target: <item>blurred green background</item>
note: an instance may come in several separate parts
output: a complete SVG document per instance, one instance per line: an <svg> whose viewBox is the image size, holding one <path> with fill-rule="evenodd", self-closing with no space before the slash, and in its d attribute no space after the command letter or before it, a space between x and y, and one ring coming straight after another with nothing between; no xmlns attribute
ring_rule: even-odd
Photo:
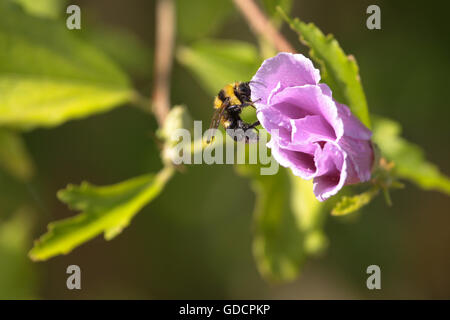
<svg viewBox="0 0 450 320"><path fill-rule="evenodd" d="M171 180L163 193L136 216L129 227L113 241L106 242L101 236L81 246L67 256L58 256L46 262L32 263L26 256L34 240L45 231L49 222L73 215L56 197L56 192L69 184L87 180L98 185L111 184L161 168L158 151L151 134L156 130L156 122L137 108L124 106L107 113L69 122L53 129L36 129L24 134L26 146L34 162L36 176L31 183L22 183L0 169L0 298L87 299L113 298L164 299L306 299L329 298L450 299L450 214L448 197L436 192L423 192L411 184L392 194L394 205L389 208L380 196L361 213L327 219L326 229L330 247L321 257L308 259L297 281L287 284L269 284L257 272L251 249L254 199L248 180L236 175L233 166L191 166ZM443 2L416 3L412 1L359 1L303 0L293 2L292 14L307 22L312 21L326 33L333 33L345 51L356 56L371 112L395 119L403 125L403 136L425 148L427 158L439 166L444 173L450 173L448 72L450 67L447 17L448 11ZM144 95L149 96L152 82L152 55L154 40L154 1L82 0L73 2L81 7L83 32L101 49L108 51L107 34L113 37L124 30L135 35L144 46L135 59L126 56L135 85ZM244 20L229 1L178 0L178 47L205 38L240 40L257 44ZM212 96L188 70L175 61L172 79L172 104L186 104L193 118L208 122L212 111ZM65 269L72 264L80 265L82 272L82 290L67 291ZM382 290L369 291L366 287L366 267L372 264L380 265L382 274ZM366 7L377 3L381 9L382 29L371 31L366 28ZM282 31L301 53L307 54L307 49L299 44L295 34L284 25ZM121 37L112 42L119 45L108 50L120 60ZM66 17L62 7L60 17Z"/></svg>

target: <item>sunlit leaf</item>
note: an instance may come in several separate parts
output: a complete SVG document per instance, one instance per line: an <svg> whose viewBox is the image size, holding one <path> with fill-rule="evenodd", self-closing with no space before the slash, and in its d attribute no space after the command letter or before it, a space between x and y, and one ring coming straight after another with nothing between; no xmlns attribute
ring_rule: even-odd
<svg viewBox="0 0 450 320"><path fill-rule="evenodd" d="M358 117L366 126L370 128L370 120L367 102L360 78L357 63L353 56L347 56L340 46L336 39L331 35L326 36L312 23L306 24L298 19L291 20L280 10L291 27L295 31L299 34L301 41L310 48L310 57L320 65L322 80L329 85L333 92L333 96L336 100L349 106L354 115Z"/></svg>
<svg viewBox="0 0 450 320"><path fill-rule="evenodd" d="M110 240L120 233L130 222L133 217L148 203L160 193L173 173L173 168L164 168L158 175L147 175L128 180L115 185L100 187L94 186L88 183L84 183L79 186L70 185L58 193L58 197L72 209L82 211L82 213L70 218L51 223L48 227L48 232L41 237L35 244L29 255L34 260L45 260L60 254L66 254L76 247L104 232L105 239Z"/></svg>
<svg viewBox="0 0 450 320"><path fill-rule="evenodd" d="M193 44L192 46L179 48L177 55L179 62L191 70L208 92L215 95L225 84L237 81L249 81L257 70L261 62L257 50L253 45L243 42L224 40L203 40Z"/></svg>
<svg viewBox="0 0 450 320"><path fill-rule="evenodd" d="M319 252L324 246L326 242L322 231L323 209L322 204L312 195L312 183L293 176L283 167L276 175L261 175L257 165L240 165L236 167L239 173L252 179L252 187L256 194L256 202L254 216L255 221L253 249L259 271L266 279L277 282L292 280L296 278L307 255Z"/></svg>
<svg viewBox="0 0 450 320"><path fill-rule="evenodd" d="M34 168L33 167L32 161L28 153L20 135L14 132L4 129L0 129L0 167L1 167L12 175L22 180L26 180L30 179L33 173Z"/></svg>
<svg viewBox="0 0 450 320"><path fill-rule="evenodd" d="M88 44L78 38L75 31L68 30L64 23L25 15L20 8L8 2L0 2L0 64L0 125L27 129L39 126L55 126L71 119L84 117L113 108L131 99L133 92L130 88L128 79L107 57Z"/></svg>
<svg viewBox="0 0 450 320"><path fill-rule="evenodd" d="M399 124L391 120L377 117L374 122L373 140L379 147L383 156L394 162L394 173L400 177L411 181L423 189L440 191L450 195L450 181L449 177L439 171L438 167L426 160L423 152L419 146L409 142L400 136L401 132L401 128Z"/></svg>
<svg viewBox="0 0 450 320"><path fill-rule="evenodd" d="M369 203L379 192L379 188L374 187L374 188L360 194L355 195L351 196L343 196L338 202L333 209L332 212L333 215L345 215L354 212L358 210Z"/></svg>
<svg viewBox="0 0 450 320"><path fill-rule="evenodd" d="M31 299L36 298L36 276L33 271L32 264L26 256L27 251L31 242L30 234L32 225L33 215L30 209L23 207L6 220L0 216L0 299Z"/></svg>

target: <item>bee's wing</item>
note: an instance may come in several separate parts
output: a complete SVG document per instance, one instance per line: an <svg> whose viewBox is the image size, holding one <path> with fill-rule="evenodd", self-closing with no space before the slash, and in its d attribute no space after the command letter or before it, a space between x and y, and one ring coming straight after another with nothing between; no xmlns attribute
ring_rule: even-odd
<svg viewBox="0 0 450 320"><path fill-rule="evenodd" d="M226 103L223 103L221 108L216 109L213 115L209 129L216 129L219 127L222 117L227 105ZM214 131L212 130L210 130L207 138L207 142L208 144L212 142L214 138Z"/></svg>

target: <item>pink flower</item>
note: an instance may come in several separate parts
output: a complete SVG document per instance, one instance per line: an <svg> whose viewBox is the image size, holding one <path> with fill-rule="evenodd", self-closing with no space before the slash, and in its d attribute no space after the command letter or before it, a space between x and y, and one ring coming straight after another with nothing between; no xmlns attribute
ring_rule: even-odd
<svg viewBox="0 0 450 320"><path fill-rule="evenodd" d="M326 84L319 83L320 75L319 70L315 69L311 61L301 54L279 53L278 55L265 61L255 75L250 83L253 100L257 109L257 116L262 125L271 135L271 141L267 144L272 150L272 155L282 166L290 168L295 175L305 179L314 179L314 193L319 200L323 201L335 194L345 185L367 181L370 179L373 159L373 152L370 141L371 133L351 112L348 107L335 101L332 97L332 92Z"/></svg>

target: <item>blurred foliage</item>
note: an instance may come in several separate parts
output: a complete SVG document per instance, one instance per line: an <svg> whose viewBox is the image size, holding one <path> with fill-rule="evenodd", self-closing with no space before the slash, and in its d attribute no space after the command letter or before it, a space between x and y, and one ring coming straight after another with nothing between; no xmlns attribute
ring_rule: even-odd
<svg viewBox="0 0 450 320"><path fill-rule="evenodd" d="M110 109L131 99L133 93L126 75L122 72L104 55L66 30L63 24L26 15L17 7L7 2L0 2L0 12L4 18L0 22L0 125L28 129L39 126L54 126L74 118L79 118Z"/></svg>
<svg viewBox="0 0 450 320"><path fill-rule="evenodd" d="M304 262L305 254L302 244L304 240L304 236L297 218L290 208L289 193L290 186L288 172L284 169L280 170L277 175L263 176L260 174L258 166L237 166L238 172L252 180L252 186L254 191L257 195L254 216L255 221L253 249L260 273L270 280L278 281L285 280L285 281L294 279L298 274L300 265Z"/></svg>
<svg viewBox="0 0 450 320"><path fill-rule="evenodd" d="M311 58L317 62L320 66L322 80L329 85L333 93L333 96L336 100L349 106L354 115L357 117L369 128L371 127L369 112L365 95L361 82L357 62L353 56L347 56L332 35L325 36L313 23L306 24L298 19L291 20L282 10L281 11L293 30L297 32L302 42L306 45L311 48L310 53Z"/></svg>
<svg viewBox="0 0 450 320"><path fill-rule="evenodd" d="M5 218L11 215L15 211L19 209L25 203L29 200L29 191L30 185L18 179L14 175L15 171L9 172L0 167L0 217ZM17 170L15 167L13 170Z"/></svg>
<svg viewBox="0 0 450 320"><path fill-rule="evenodd" d="M182 40L187 41L197 40L209 36L217 31L231 14L233 13L233 6L231 1L208 1L206 4L204 0L176 0L177 30L177 34Z"/></svg>
<svg viewBox="0 0 450 320"><path fill-rule="evenodd" d="M27 209L23 209L24 205L29 205L30 196L30 192L33 188L31 184L31 180L35 174L35 166L20 134L4 128L0 128L0 220L9 218L12 219L16 211L30 211ZM18 215L23 216L27 215L25 212Z"/></svg>
<svg viewBox="0 0 450 320"><path fill-rule="evenodd" d="M126 227L137 212L149 202L159 195L166 183L170 178L173 172L172 168L167 167L157 175L148 175L128 180L112 186L98 187L85 183L80 186L69 185L65 190L61 190L58 194L59 199L69 205L71 209L84 211L74 217L52 223L48 227L48 232L41 237L30 252L30 257L34 260L45 260L59 254L67 254L73 249L103 232L106 240L110 240L116 236Z"/></svg>
<svg viewBox="0 0 450 320"><path fill-rule="evenodd" d="M182 47L177 50L177 57L179 62L188 68L196 75L203 86L210 94L215 95L227 84L237 81L249 81L258 68L262 61L259 57L256 47L248 43L236 41L224 40L201 40L188 47Z"/></svg>
<svg viewBox="0 0 450 320"><path fill-rule="evenodd" d="M63 12L65 12L64 7L68 1L64 0L31 0L33 1L27 0L8 0L19 4L30 14L41 17L50 18L55 18L61 16Z"/></svg>
<svg viewBox="0 0 450 320"><path fill-rule="evenodd" d="M146 45L135 35L131 32L124 29L119 29L108 26L98 26L95 28L90 29L84 33L87 41L93 44L110 58L132 76L145 77L147 78L151 76L152 72L153 53L150 48Z"/></svg>
<svg viewBox="0 0 450 320"><path fill-rule="evenodd" d="M290 204L298 222L299 227L302 231L304 235L304 241L303 248L308 255L318 255L326 248L328 241L324 233L324 223L329 211L327 204L323 202L318 201L313 192L313 181L304 180L298 177L293 175L291 171L286 169L289 173L291 188L289 195L290 197Z"/></svg>
<svg viewBox="0 0 450 320"><path fill-rule="evenodd" d="M293 4L293 0L262 0L261 2L265 11L270 17L274 17L279 18L278 12L277 11L277 7L280 7L284 12L288 13L291 11Z"/></svg>
<svg viewBox="0 0 450 320"><path fill-rule="evenodd" d="M401 130L401 126L396 122L392 120L384 118L376 117L374 123L374 131L373 140L380 147L382 154L394 163L394 173L399 177L411 181L421 188L428 190L435 190L450 194L450 178L440 172L437 167L426 160L422 149L418 146L409 142L400 136Z"/></svg>
<svg viewBox="0 0 450 320"><path fill-rule="evenodd" d="M252 188L256 194L256 201L254 215L255 224L254 229L253 252L261 274L268 280L276 282L292 281L296 278L307 255L319 253L327 243L322 231L324 214L324 204L319 202L315 197L312 191L312 182L303 180L292 175L288 169L282 168L276 175L261 175L259 165L236 165L238 173L252 180Z"/></svg>
<svg viewBox="0 0 450 320"><path fill-rule="evenodd" d="M32 177L34 169L32 161L27 151L23 141L20 135L12 131L0 128L0 167L1 167L12 175L21 180L26 181Z"/></svg>
<svg viewBox="0 0 450 320"><path fill-rule="evenodd" d="M31 241L30 237L33 218L32 212L29 208L23 207L13 214L6 222L3 216L1 219L0 231L0 299L32 299L37 297L36 276L33 272L32 262L25 256Z"/></svg>

